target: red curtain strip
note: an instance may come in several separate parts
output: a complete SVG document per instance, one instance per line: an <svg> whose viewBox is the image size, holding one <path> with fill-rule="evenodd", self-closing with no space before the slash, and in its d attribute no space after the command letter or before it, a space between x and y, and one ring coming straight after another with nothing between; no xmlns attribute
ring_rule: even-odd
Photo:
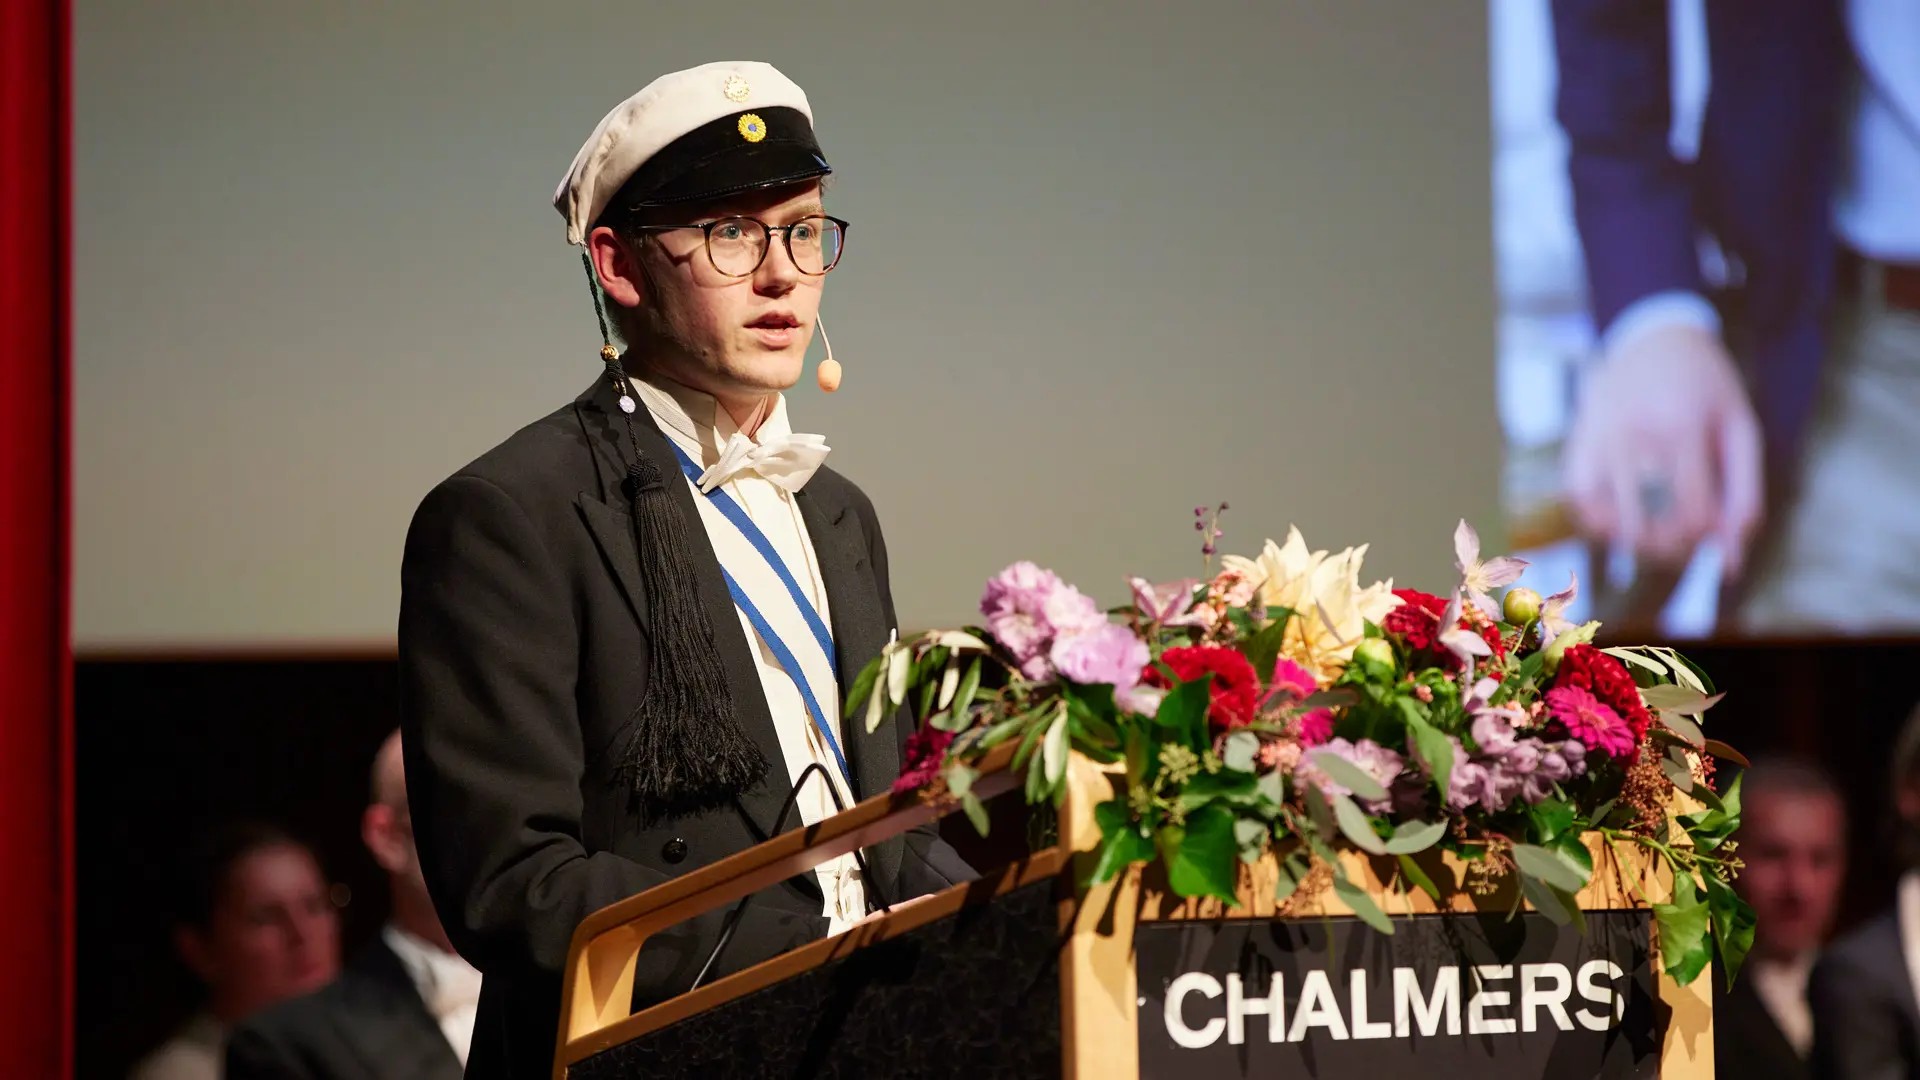
<svg viewBox="0 0 1920 1080"><path fill-rule="evenodd" d="M72 735L68 517L70 10L67 0L0 0L0 884L0 1077L71 1077L73 1073L73 894Z"/></svg>

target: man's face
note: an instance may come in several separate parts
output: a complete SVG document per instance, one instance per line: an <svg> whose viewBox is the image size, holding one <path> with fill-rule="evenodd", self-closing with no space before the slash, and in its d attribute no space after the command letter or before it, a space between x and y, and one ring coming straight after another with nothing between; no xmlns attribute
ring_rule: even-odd
<svg viewBox="0 0 1920 1080"><path fill-rule="evenodd" d="M725 276L709 259L703 234L697 229L653 231L637 251L642 270L648 363L670 378L724 398L753 398L784 390L797 383L816 323L824 276L801 273L791 259L783 232L772 235L764 261L748 278ZM820 184L808 182L673 212L672 224L695 224L733 216L753 217L771 226L783 226L823 212Z"/></svg>
<svg viewBox="0 0 1920 1080"><path fill-rule="evenodd" d="M1755 952L1784 960L1818 947L1831 926L1845 870L1845 821L1842 806L1833 795L1817 792L1752 792L1744 799L1738 854L1745 864L1737 886L1756 913Z"/></svg>
<svg viewBox="0 0 1920 1080"><path fill-rule="evenodd" d="M250 852L234 864L206 927L187 932L184 947L189 962L221 998L243 1015L276 1002L315 990L332 980L338 967L338 916L328 897L327 883L309 852L297 846L277 845Z"/></svg>

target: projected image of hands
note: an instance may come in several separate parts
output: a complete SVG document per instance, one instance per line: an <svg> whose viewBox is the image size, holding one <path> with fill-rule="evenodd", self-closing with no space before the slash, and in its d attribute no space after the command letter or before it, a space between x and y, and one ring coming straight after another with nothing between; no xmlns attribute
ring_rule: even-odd
<svg viewBox="0 0 1920 1080"><path fill-rule="evenodd" d="M1920 55L1920 8L1895 2L1805 6L1737 24L1697 0L1651 5L1618 0L1491 0L1494 222L1498 283L1497 387L1508 452L1502 486L1515 548L1553 577L1575 572L1583 586L1574 615L1668 637L1908 635L1920 630L1920 324L1920 69L1897 58Z"/></svg>

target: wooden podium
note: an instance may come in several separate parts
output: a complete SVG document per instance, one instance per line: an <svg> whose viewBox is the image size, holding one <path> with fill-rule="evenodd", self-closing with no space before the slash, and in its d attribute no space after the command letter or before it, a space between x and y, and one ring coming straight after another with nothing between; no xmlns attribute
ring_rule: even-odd
<svg viewBox="0 0 1920 1080"><path fill-rule="evenodd" d="M1587 932L1554 926L1519 900L1511 876L1489 889L1460 859L1436 851L1421 859L1442 900L1401 885L1393 862L1343 850L1347 873L1395 923L1392 936L1364 926L1322 881L1306 881L1284 906L1274 902L1278 857L1241 868L1238 907L1171 895L1157 869L1138 867L1102 887L1081 888L1100 836L1092 808L1114 792L1112 775L1076 755L1054 845L937 895L634 1014L630 1006L637 953L653 933L957 809L913 794L878 798L599 911L574 933L563 991L555 1080L679 1076L1071 1077L1374 1076L1383 1068L1480 1077L1657 1077L1661 1080L1710 1080L1713 1072L1709 970L1685 988L1663 975L1649 908L1670 895L1665 868L1633 848L1590 844L1596 870L1579 897ZM984 800L1019 786L1007 746L988 758L973 789Z"/></svg>

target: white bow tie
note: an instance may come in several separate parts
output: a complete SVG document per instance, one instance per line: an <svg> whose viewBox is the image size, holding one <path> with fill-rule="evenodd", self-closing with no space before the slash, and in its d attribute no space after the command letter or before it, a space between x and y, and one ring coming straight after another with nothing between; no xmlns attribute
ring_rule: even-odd
<svg viewBox="0 0 1920 1080"><path fill-rule="evenodd" d="M735 433L728 440L716 462L702 473L697 482L702 493L709 493L741 473L753 473L790 492L799 492L824 461L830 450L821 435L797 433L776 437L757 443L743 434Z"/></svg>

